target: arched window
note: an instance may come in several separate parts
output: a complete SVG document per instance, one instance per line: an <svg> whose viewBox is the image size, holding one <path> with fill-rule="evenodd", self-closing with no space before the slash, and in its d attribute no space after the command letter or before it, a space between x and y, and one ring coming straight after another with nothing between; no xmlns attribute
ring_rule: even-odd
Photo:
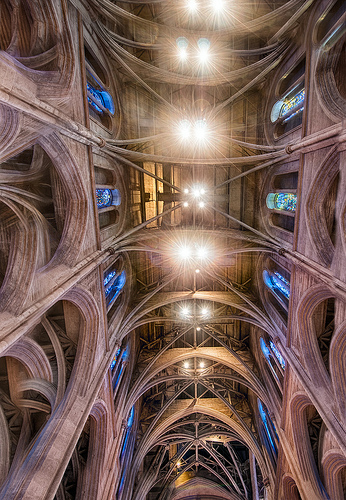
<svg viewBox="0 0 346 500"><path fill-rule="evenodd" d="M281 354L279 350L276 346L273 341L270 340L269 343L271 350L275 356L278 361L280 365L283 370L285 369L285 361Z"/></svg>
<svg viewBox="0 0 346 500"><path fill-rule="evenodd" d="M111 367L112 375L112 384L114 393L113 394L115 399L116 395L116 390L122 377L124 370L126 366L126 362L128 357L128 347L125 348L127 349L124 349L120 360L119 355L121 351L120 348L118 350L113 360L110 369Z"/></svg>
<svg viewBox="0 0 346 500"><path fill-rule="evenodd" d="M277 296L282 300L282 296L289 300L290 294L290 282L285 278L277 271L273 271L263 270L263 278L264 282L269 289Z"/></svg>
<svg viewBox="0 0 346 500"><path fill-rule="evenodd" d="M270 193L267 195L266 202L268 208L270 209L294 212L296 211L297 195L292 193L277 192L279 193Z"/></svg>
<svg viewBox="0 0 346 500"><path fill-rule="evenodd" d="M114 367L115 368L118 357L121 351L121 348L119 348L116 353L114 357L110 366L110 370L113 371Z"/></svg>
<svg viewBox="0 0 346 500"><path fill-rule="evenodd" d="M120 193L117 189L100 188L96 188L96 196L97 206L99 209L106 208L112 206L120 206L121 202L121 198Z"/></svg>
<svg viewBox="0 0 346 500"><path fill-rule="evenodd" d="M278 383L280 389L282 390L283 374L285 367L285 361L281 354L273 342L269 339L269 346L261 336L260 340L260 344L261 350L265 358L273 376L276 383Z"/></svg>
<svg viewBox="0 0 346 500"><path fill-rule="evenodd" d="M115 111L115 108L113 100L111 96L108 92L103 89L97 89L87 82L87 97L89 105L95 110L99 113L103 113L108 111L109 113L113 115Z"/></svg>
<svg viewBox="0 0 346 500"><path fill-rule="evenodd" d="M123 442L120 455L120 461L122 461L126 450L129 437L133 423L134 419L134 407L132 407L129 414L126 427L126 431Z"/></svg>
<svg viewBox="0 0 346 500"><path fill-rule="evenodd" d="M268 446L269 444L269 449L273 452L275 459L277 456L277 446L278 438L275 427L273 423L268 414L267 410L258 398L258 405L259 413L265 432L265 441Z"/></svg>
<svg viewBox="0 0 346 500"><path fill-rule="evenodd" d="M108 311L112 305L115 301L121 292L126 282L126 273L124 269L119 275L115 269L105 273L104 280L104 287L106 299L107 309Z"/></svg>
<svg viewBox="0 0 346 500"><path fill-rule="evenodd" d="M96 56L93 55L91 50L86 45L84 45L87 86L87 99L89 106L89 116L98 122L108 129L110 129L112 124L111 118L115 112L115 107L113 99L110 93L106 89L109 84L106 72L98 61Z"/></svg>
<svg viewBox="0 0 346 500"><path fill-rule="evenodd" d="M270 117L271 121L274 125L274 132L276 137L280 137L284 134L292 130L301 125L302 121L302 113L304 109L305 93L304 74L305 76L305 58L298 63L287 73L281 79L278 92L279 98L272 107Z"/></svg>

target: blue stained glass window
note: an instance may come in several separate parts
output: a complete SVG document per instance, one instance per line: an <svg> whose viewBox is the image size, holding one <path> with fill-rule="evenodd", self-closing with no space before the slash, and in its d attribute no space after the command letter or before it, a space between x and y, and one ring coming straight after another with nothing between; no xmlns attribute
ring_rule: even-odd
<svg viewBox="0 0 346 500"><path fill-rule="evenodd" d="M265 270L263 273L263 277L265 284L275 293L276 291L280 291L285 298L289 299L290 295L290 282L279 273L280 272L274 271L275 272Z"/></svg>
<svg viewBox="0 0 346 500"><path fill-rule="evenodd" d="M295 212L296 210L297 199L297 195L293 193L269 193L266 200L267 207L270 209L290 211L291 212Z"/></svg>
<svg viewBox="0 0 346 500"><path fill-rule="evenodd" d="M116 353L110 366L111 371L113 371L114 368L116 364L118 356L119 356L121 349L119 348Z"/></svg>
<svg viewBox="0 0 346 500"><path fill-rule="evenodd" d="M302 104L304 100L305 96L305 89L303 88L293 96L288 99L284 99L280 111L279 116L282 117L286 115L292 110L296 108Z"/></svg>
<svg viewBox="0 0 346 500"><path fill-rule="evenodd" d="M101 188L97 188L96 191L96 196L97 206L99 209L104 208L111 206L119 206L121 203L121 197L120 192L116 189Z"/></svg>
<svg viewBox="0 0 346 500"><path fill-rule="evenodd" d="M260 346L263 354L268 361L270 361L270 350L266 344L263 338L261 336L260 341Z"/></svg>
<svg viewBox="0 0 346 500"><path fill-rule="evenodd" d="M126 274L125 270L119 275L117 275L117 272L113 270L107 274L104 278L104 286L107 306L110 306L116 299L122 290L126 282Z"/></svg>
<svg viewBox="0 0 346 500"><path fill-rule="evenodd" d="M105 276L104 281L104 286L106 287L111 280L116 274L116 271L112 271L110 272Z"/></svg>
<svg viewBox="0 0 346 500"><path fill-rule="evenodd" d="M273 423L267 413L267 412L263 406L262 402L259 399L258 402L259 413L265 429L266 433L267 436L271 446L275 453L277 453L277 450L273 437L270 427L272 427L276 435L275 427Z"/></svg>
<svg viewBox="0 0 346 500"><path fill-rule="evenodd" d="M108 110L113 115L115 111L113 100L110 94L104 90L98 90L93 87L88 81L87 83L87 90L89 94L87 98L89 104L93 109L102 114L104 111L103 107Z"/></svg>
<svg viewBox="0 0 346 500"><path fill-rule="evenodd" d="M112 200L113 196L112 195L112 191L109 189L98 189L100 188L96 189L96 193L97 207L99 208L103 208L108 207L112 204Z"/></svg>
<svg viewBox="0 0 346 500"><path fill-rule="evenodd" d="M279 362L280 366L281 364L282 369L285 369L285 361L280 352L272 340L269 341L270 347L271 349L274 354Z"/></svg>

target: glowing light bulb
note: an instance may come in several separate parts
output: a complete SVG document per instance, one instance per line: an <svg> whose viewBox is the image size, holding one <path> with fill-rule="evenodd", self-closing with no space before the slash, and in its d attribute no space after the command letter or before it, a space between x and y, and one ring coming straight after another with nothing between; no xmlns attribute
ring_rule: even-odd
<svg viewBox="0 0 346 500"><path fill-rule="evenodd" d="M200 273L200 271L201 270L197 269L195 271L196 274Z"/></svg>
<svg viewBox="0 0 346 500"><path fill-rule="evenodd" d="M186 187L184 190L185 195L186 194L190 193L189 192L189 191Z"/></svg>
<svg viewBox="0 0 346 500"><path fill-rule="evenodd" d="M199 202L199 206L198 204L199 208L204 208L205 207L205 203L203 201Z"/></svg>
<svg viewBox="0 0 346 500"><path fill-rule="evenodd" d="M189 259L191 256L192 252L190 247L186 246L182 246L178 248L178 253L180 258L184 260Z"/></svg>
<svg viewBox="0 0 346 500"><path fill-rule="evenodd" d="M224 8L224 1L222 0L212 0L211 3L212 8L217 12L219 12L223 10Z"/></svg>
<svg viewBox="0 0 346 500"><path fill-rule="evenodd" d="M176 41L178 49L178 54L181 60L185 60L187 57L188 40L184 37L178 37Z"/></svg>
<svg viewBox="0 0 346 500"><path fill-rule="evenodd" d="M199 368L204 368L205 367L205 363L204 362L200 362L199 366L201 367Z"/></svg>
<svg viewBox="0 0 346 500"><path fill-rule="evenodd" d="M181 467L181 463L179 460L176 465L178 466L176 467Z"/></svg>
<svg viewBox="0 0 346 500"><path fill-rule="evenodd" d="M194 136L196 140L200 142L205 140L208 134L208 127L207 123L205 119L199 119L201 120L197 120L194 126Z"/></svg>
<svg viewBox="0 0 346 500"><path fill-rule="evenodd" d="M206 259L208 256L209 252L207 248L203 247L198 247L196 251L196 257L199 259Z"/></svg>
<svg viewBox="0 0 346 500"><path fill-rule="evenodd" d="M201 311L202 316L204 316L208 315L209 311L208 308L202 308Z"/></svg>
<svg viewBox="0 0 346 500"><path fill-rule="evenodd" d="M187 120L182 120L178 125L178 132L181 138L185 140L187 140L191 135L191 123Z"/></svg>
<svg viewBox="0 0 346 500"><path fill-rule="evenodd" d="M199 58L201 62L205 62L208 60L209 56L210 41L206 38L200 38L197 42L197 43L199 50Z"/></svg>
<svg viewBox="0 0 346 500"><path fill-rule="evenodd" d="M184 316L188 316L190 311L188 307L183 307L181 311L182 315Z"/></svg>
<svg viewBox="0 0 346 500"><path fill-rule="evenodd" d="M195 1L197 0L188 0L186 6L187 4L187 8L192 12L197 10L198 6L197 2Z"/></svg>
<svg viewBox="0 0 346 500"><path fill-rule="evenodd" d="M201 329L202 328L198 327L197 326L196 331L200 331Z"/></svg>
<svg viewBox="0 0 346 500"><path fill-rule="evenodd" d="M183 205L184 207L188 207L188 202L184 202Z"/></svg>
<svg viewBox="0 0 346 500"><path fill-rule="evenodd" d="M187 369L189 368L189 362L184 362L184 368Z"/></svg>

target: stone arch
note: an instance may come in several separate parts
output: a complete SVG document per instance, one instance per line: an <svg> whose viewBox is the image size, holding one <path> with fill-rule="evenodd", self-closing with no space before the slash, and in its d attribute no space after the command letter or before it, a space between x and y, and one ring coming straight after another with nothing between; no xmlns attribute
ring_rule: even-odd
<svg viewBox="0 0 346 500"><path fill-rule="evenodd" d="M342 473L346 471L346 460L345 456L338 451L334 450L329 450L326 454L322 459L323 475L326 486L326 489L329 495L332 500L344 500L345 491L343 491L342 477Z"/></svg>
<svg viewBox="0 0 346 500"><path fill-rule="evenodd" d="M295 481L294 480L290 475L286 474L285 474L282 480L282 500L301 500L301 496L300 496L298 488Z"/></svg>
<svg viewBox="0 0 346 500"><path fill-rule="evenodd" d="M327 220L325 205L333 203L335 207L335 200L331 201L329 194L333 184L336 179L339 172L339 154L336 146L329 151L321 165L310 188L305 207L307 219L307 227L310 238L321 260L326 266L330 266L334 255L334 245L330 236L331 230L329 226L333 223L333 220ZM330 211L334 211L333 208L332 206Z"/></svg>
<svg viewBox="0 0 346 500"><path fill-rule="evenodd" d="M308 289L302 298L297 308L297 323L299 327L300 339L300 343L302 350L302 354L306 361L307 370L313 370L311 376L319 390L323 393L327 399L333 398L330 388L330 377L324 365L320 350L318 344L315 330L312 319L313 314L318 305L329 298L333 298L334 294L325 286L318 284Z"/></svg>
<svg viewBox="0 0 346 500"><path fill-rule="evenodd" d="M302 475L303 481L308 481L311 485L313 497L311 498L330 500L323 486L313 457L306 420L306 409L313 404L305 393L296 393L290 402L293 437L299 465Z"/></svg>
<svg viewBox="0 0 346 500"><path fill-rule="evenodd" d="M346 419L345 414L346 416L346 322L343 322L335 331L332 338L330 350L330 367L335 397L338 406L339 406L341 418Z"/></svg>

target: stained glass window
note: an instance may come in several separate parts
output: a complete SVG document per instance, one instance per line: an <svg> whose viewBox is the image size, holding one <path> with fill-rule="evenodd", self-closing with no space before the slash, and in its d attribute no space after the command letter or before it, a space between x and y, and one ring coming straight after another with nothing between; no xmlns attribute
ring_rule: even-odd
<svg viewBox="0 0 346 500"><path fill-rule="evenodd" d="M279 116L282 117L286 115L293 110L302 104L304 100L305 96L305 89L303 88L298 92L294 95L288 99L284 99L280 111Z"/></svg>
<svg viewBox="0 0 346 500"><path fill-rule="evenodd" d="M88 81L87 83L87 90L88 94L87 99L90 106L99 113L103 113L106 108L112 115L115 111L113 100L110 94L104 90L98 90L93 87Z"/></svg>
<svg viewBox="0 0 346 500"><path fill-rule="evenodd" d="M111 371L113 371L114 368L116 364L118 356L119 356L121 349L119 348L116 353L114 357L110 366Z"/></svg>
<svg viewBox="0 0 346 500"><path fill-rule="evenodd" d="M274 271L275 272L265 270L263 273L263 279L265 283L269 288L275 292L280 291L285 298L289 299L290 295L290 282L279 273L280 272Z"/></svg>
<svg viewBox="0 0 346 500"><path fill-rule="evenodd" d="M270 193L267 195L266 204L269 209L282 210L291 212L295 212L296 210L297 199L297 195L293 193L283 193Z"/></svg>
<svg viewBox="0 0 346 500"><path fill-rule="evenodd" d="M260 341L260 346L263 354L267 360L268 361L270 362L270 350L266 344L263 338L261 336Z"/></svg>
<svg viewBox="0 0 346 500"><path fill-rule="evenodd" d="M111 206L119 206L121 203L121 197L120 192L116 189L110 190L112 189L104 188L97 188L96 191L96 195L97 207L100 209L105 208Z"/></svg>
<svg viewBox="0 0 346 500"><path fill-rule="evenodd" d="M104 208L110 206L112 203L112 191L109 189L96 189L96 193L97 207L100 208Z"/></svg>
<svg viewBox="0 0 346 500"><path fill-rule="evenodd" d="M275 427L261 401L259 399L258 402L259 413L262 421L270 444L275 453L277 453L277 450L276 445L274 441L274 432L277 437Z"/></svg>
<svg viewBox="0 0 346 500"><path fill-rule="evenodd" d="M285 361L280 352L276 346L273 341L270 340L269 343L271 349L274 354L279 362L279 363L283 370L284 368L285 370Z"/></svg>
<svg viewBox="0 0 346 500"><path fill-rule="evenodd" d="M113 270L106 274L104 278L104 285L107 307L109 307L116 299L120 293L124 286L126 282L126 274L125 270L119 275L117 275L117 272Z"/></svg>

